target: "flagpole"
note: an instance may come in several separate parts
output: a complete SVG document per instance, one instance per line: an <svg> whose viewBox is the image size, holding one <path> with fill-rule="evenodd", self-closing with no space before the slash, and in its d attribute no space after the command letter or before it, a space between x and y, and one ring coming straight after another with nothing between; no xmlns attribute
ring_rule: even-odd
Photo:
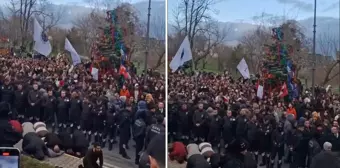
<svg viewBox="0 0 340 168"><path fill-rule="evenodd" d="M188 15L187 17L188 11L188 1L184 1L186 10L185 11L185 22L186 20L185 29L185 36L188 36L188 37L190 44L190 48L192 52L193 46L192 38L189 36L188 32ZM191 66L191 71L194 73L195 87L197 90L198 80L197 82L195 63L194 58L192 55Z"/></svg>
<svg viewBox="0 0 340 168"><path fill-rule="evenodd" d="M315 96L315 76L316 60L316 12L317 0L314 0L314 16L313 33L313 60L312 77L312 94L314 98Z"/></svg>
<svg viewBox="0 0 340 168"><path fill-rule="evenodd" d="M151 0L149 0L148 11L147 29L146 36L146 45L145 56L144 71L144 84L146 84L147 80L147 65L149 54L149 39L150 23L150 17L151 13L150 15L151 7Z"/></svg>

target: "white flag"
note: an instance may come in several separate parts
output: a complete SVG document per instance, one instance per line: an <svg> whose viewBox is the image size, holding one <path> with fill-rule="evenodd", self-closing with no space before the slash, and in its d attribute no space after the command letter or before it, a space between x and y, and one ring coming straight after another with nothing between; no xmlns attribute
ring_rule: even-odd
<svg viewBox="0 0 340 168"><path fill-rule="evenodd" d="M91 73L92 77L93 75L93 79L98 80L98 76L99 78L98 74L99 70L97 68L93 68L92 66Z"/></svg>
<svg viewBox="0 0 340 168"><path fill-rule="evenodd" d="M262 85L259 85L257 89L257 97L261 99L263 98L263 89L264 89Z"/></svg>
<svg viewBox="0 0 340 168"><path fill-rule="evenodd" d="M69 51L71 55L72 59L73 65L76 65L81 63L81 61L80 57L76 51L73 47L72 45L66 37L65 39L65 50Z"/></svg>
<svg viewBox="0 0 340 168"><path fill-rule="evenodd" d="M249 71L248 66L244 58L243 58L237 66L237 68L241 74L244 78L245 79L250 79L250 75Z"/></svg>
<svg viewBox="0 0 340 168"><path fill-rule="evenodd" d="M185 64L184 63L191 60L192 58L192 54L190 44L188 37L189 36L186 36L179 48L176 54L172 60L170 64L170 69L171 67L173 73L174 72L181 66Z"/></svg>
<svg viewBox="0 0 340 168"><path fill-rule="evenodd" d="M52 49L51 45L48 39L48 37L45 33L43 29L36 19L34 17L34 31L33 38L35 43L34 44L34 50L41 54L45 56L47 56L51 53Z"/></svg>

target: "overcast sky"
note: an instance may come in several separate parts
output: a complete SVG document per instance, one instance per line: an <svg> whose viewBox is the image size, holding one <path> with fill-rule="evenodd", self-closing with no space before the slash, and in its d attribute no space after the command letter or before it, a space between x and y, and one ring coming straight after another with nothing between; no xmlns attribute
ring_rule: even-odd
<svg viewBox="0 0 340 168"><path fill-rule="evenodd" d="M238 21L251 22L253 19L253 17L260 16L264 13L275 16L286 16L290 19L303 19L313 17L314 5L314 0L223 0L223 1L213 6L212 8L217 10L218 14L214 17L221 21ZM323 16L334 17L339 18L340 13L339 12L340 5L339 4L339 0L318 0L317 5L317 16ZM170 20L172 13L170 12L178 7L179 2L184 0L168 0L168 7Z"/></svg>

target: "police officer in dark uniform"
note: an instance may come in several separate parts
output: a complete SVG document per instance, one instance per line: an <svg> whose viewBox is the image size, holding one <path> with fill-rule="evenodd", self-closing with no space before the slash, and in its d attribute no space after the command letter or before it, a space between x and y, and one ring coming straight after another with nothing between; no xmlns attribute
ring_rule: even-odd
<svg viewBox="0 0 340 168"><path fill-rule="evenodd" d="M95 113L94 120L94 131L95 141L100 143L102 146L105 141L106 143L106 138L104 138L103 133L104 133L104 129L106 125L107 106L107 105L102 96L95 101L94 108L94 115Z"/></svg>
<svg viewBox="0 0 340 168"><path fill-rule="evenodd" d="M31 90L28 94L28 98L29 108L28 113L29 119L31 122L35 121L39 121L40 119L41 98L38 89L38 85L39 84L35 83L33 85L33 90Z"/></svg>
<svg viewBox="0 0 340 168"><path fill-rule="evenodd" d="M129 159L130 159L126 152L128 142L130 137L131 137L130 133L131 121L131 116L132 108L130 104L126 104L126 107L120 113L119 121L118 127L119 125L119 154L121 154L124 158Z"/></svg>
<svg viewBox="0 0 340 168"><path fill-rule="evenodd" d="M304 134L303 136L304 130L304 123L298 122L297 127L297 129L292 132L288 137L287 144L292 152L293 157L293 161L290 166L293 167L300 168L304 168L305 166L305 158L304 160L305 154L304 156L305 150L309 150L307 149L305 149L305 144L303 144L304 140Z"/></svg>
<svg viewBox="0 0 340 168"><path fill-rule="evenodd" d="M226 155L225 164L224 162L223 168L255 168L257 167L256 163L251 154L252 153L247 152L248 144L244 139L236 139L232 141L229 148L230 148L230 155Z"/></svg>
<svg viewBox="0 0 340 168"><path fill-rule="evenodd" d="M208 125L209 129L208 137L207 138L208 142L210 142L214 150L219 152L220 146L221 133L222 131L223 122L222 118L218 115L217 110L214 110L209 113Z"/></svg>
<svg viewBox="0 0 340 168"><path fill-rule="evenodd" d="M70 126L71 130L72 133L73 131L73 129L78 128L76 129L80 129L80 118L82 111L82 101L81 101L77 92L73 91L71 96L70 103L69 113L70 115L70 122L71 122L69 126Z"/></svg>
<svg viewBox="0 0 340 168"><path fill-rule="evenodd" d="M107 123L105 130L104 136L105 138L108 134L109 140L109 151L111 151L113 146L116 142L117 127L117 123L119 118L118 112L119 112L116 107L112 104L109 108L108 112L107 113L107 120L106 125ZM105 147L105 144L104 145Z"/></svg>
<svg viewBox="0 0 340 168"><path fill-rule="evenodd" d="M139 112L136 116L136 119L133 126L133 138L136 143L135 161L135 165L136 163L138 166L139 162L140 154L144 146L144 142L146 133L146 122L145 124L146 113L144 112L140 113Z"/></svg>
<svg viewBox="0 0 340 168"><path fill-rule="evenodd" d="M158 116L157 118L157 122L156 124L152 124L151 126L147 128L147 132L145 142L145 147L146 149L151 139L156 135L161 134L165 134L165 128L163 124L164 118L162 116Z"/></svg>
<svg viewBox="0 0 340 168"><path fill-rule="evenodd" d="M224 142L224 146L225 152L226 154L228 151L228 147L229 147L231 142L235 139L236 119L235 118L232 114L232 111L228 110L226 114L223 119L223 126L222 137Z"/></svg>
<svg viewBox="0 0 340 168"><path fill-rule="evenodd" d="M205 110L204 111L204 107L203 103L199 103L198 105L198 109L194 112L193 117L193 132L192 132L194 137L194 141L197 142L204 142L206 138L207 132L205 131L206 129L205 127L207 122L208 116Z"/></svg>
<svg viewBox="0 0 340 168"><path fill-rule="evenodd" d="M247 124L247 140L249 144L249 151L253 153L254 154L256 163L258 162L259 147L258 147L260 143L260 140L258 123L256 115L252 115L251 117L250 115L250 119Z"/></svg>
<svg viewBox="0 0 340 168"><path fill-rule="evenodd" d="M249 109L241 109L239 114L236 119L236 138L239 139L246 138L247 136L247 121L248 121L245 115L248 110Z"/></svg>
<svg viewBox="0 0 340 168"><path fill-rule="evenodd" d="M1 102L6 102L10 104L12 108L14 101L14 89L12 85L10 83L10 78L6 78L3 85L1 87Z"/></svg>
<svg viewBox="0 0 340 168"><path fill-rule="evenodd" d="M52 126L52 132L56 131L55 130L56 125L55 118L57 107L57 100L55 96L54 97L53 92L52 90L48 90L48 96L44 99L43 104L43 119L42 119L45 123L49 125L51 124Z"/></svg>
<svg viewBox="0 0 340 168"><path fill-rule="evenodd" d="M60 94L60 96L57 100L57 117L58 127L59 131L63 131L62 130L67 128L67 124L69 117L69 112L70 100L66 95L66 91L64 90L62 90Z"/></svg>
<svg viewBox="0 0 340 168"><path fill-rule="evenodd" d="M266 115L263 119L263 123L261 123L259 128L260 134L260 151L262 158L262 163L259 165L262 166L269 166L270 157L271 147L269 144L271 144L272 126L270 123L268 115Z"/></svg>
<svg viewBox="0 0 340 168"><path fill-rule="evenodd" d="M179 111L178 115L177 124L178 131L178 135L181 141L186 145L189 143L190 136L191 136L192 118L192 114L187 107L187 103L186 105L185 103L181 105L180 113Z"/></svg>
<svg viewBox="0 0 340 168"><path fill-rule="evenodd" d="M278 156L278 159L277 168L281 168L282 164L282 159L284 155L284 149L285 139L286 135L285 135L284 130L283 128L284 124L283 122L279 122L277 128L272 132L272 136L271 141L272 139L271 148L271 156L270 167L273 168L275 163L276 156Z"/></svg>
<svg viewBox="0 0 340 168"><path fill-rule="evenodd" d="M23 123L25 118L25 114L27 105L27 92L25 92L22 85L18 83L17 88L14 93L15 96L14 101L14 110L16 111L15 113L19 116L17 116L20 123Z"/></svg>
<svg viewBox="0 0 340 168"><path fill-rule="evenodd" d="M92 123L93 117L93 112L92 114L93 109L93 105L89 100L88 96L85 96L82 102L82 106L81 121L80 120L81 127L89 142L91 142L92 133L91 131L93 127L93 121Z"/></svg>

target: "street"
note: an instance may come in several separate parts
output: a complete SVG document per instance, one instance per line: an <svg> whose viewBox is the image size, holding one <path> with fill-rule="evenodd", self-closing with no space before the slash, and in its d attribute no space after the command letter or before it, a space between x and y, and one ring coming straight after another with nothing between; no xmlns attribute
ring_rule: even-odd
<svg viewBox="0 0 340 168"><path fill-rule="evenodd" d="M119 153L119 148L118 143L114 144L113 149L112 151L108 151L108 143L105 148L102 149L103 151L104 168L127 168L127 167L131 168L135 168L139 167L134 164L135 154L134 141L130 139L129 143L129 147L130 147L127 151L127 153L130 157L132 159L126 159L122 157ZM64 154L58 157L52 158L50 158L46 157L44 161L42 161L52 165L61 167L66 168L78 168L79 165L82 164L82 159L66 154ZM18 150L22 151L22 141L21 139L14 147L20 149ZM90 149L91 147L92 141L90 144Z"/></svg>

